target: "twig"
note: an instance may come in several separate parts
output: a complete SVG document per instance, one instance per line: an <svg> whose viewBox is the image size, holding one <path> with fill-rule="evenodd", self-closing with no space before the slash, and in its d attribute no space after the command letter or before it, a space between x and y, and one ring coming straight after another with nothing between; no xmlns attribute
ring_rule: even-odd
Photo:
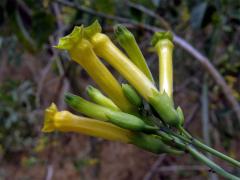
<svg viewBox="0 0 240 180"><path fill-rule="evenodd" d="M36 102L36 107L39 107L40 105L41 91L42 93L43 86L47 76L51 68L53 61L53 59L56 57L52 57L48 63L41 72L40 75L40 76L39 80L37 84L36 97L35 104Z"/></svg>
<svg viewBox="0 0 240 180"><path fill-rule="evenodd" d="M164 28L167 30L171 30L171 28L169 24L167 23L169 22L164 21L166 20L154 12L139 4L134 3L129 1L126 1L126 4L130 7L137 9L140 11L144 12L144 13L153 17L157 19L163 27Z"/></svg>
<svg viewBox="0 0 240 180"><path fill-rule="evenodd" d="M199 104L195 104L197 105L194 105L191 111L190 112L190 113L186 119L184 124L184 128L187 128L194 118L195 115L199 107Z"/></svg>
<svg viewBox="0 0 240 180"><path fill-rule="evenodd" d="M46 175L45 180L52 180L53 174L53 164L52 166L51 164L47 166Z"/></svg>
<svg viewBox="0 0 240 180"><path fill-rule="evenodd" d="M183 90L185 87L191 83L194 83L192 82L196 83L197 79L196 81L196 78L192 77L185 80L186 81L181 82L181 85L175 87L174 91L173 89L174 92L172 93L176 93Z"/></svg>
<svg viewBox="0 0 240 180"><path fill-rule="evenodd" d="M101 17L108 19L115 20L121 22L129 22L129 19L116 16L110 15L100 12L98 12L89 8L85 7L82 6L76 3L69 2L64 0L55 0L55 2L57 2L63 5L74 8L87 13L90 14Z"/></svg>
<svg viewBox="0 0 240 180"><path fill-rule="evenodd" d="M185 171L183 172L188 171L209 171L209 168L205 166L197 165L189 166L191 165L186 166L188 165L174 165L170 166L165 166L159 167L157 171L159 172L163 172L170 171L170 172L175 171L173 172L180 171Z"/></svg>
<svg viewBox="0 0 240 180"><path fill-rule="evenodd" d="M240 124L240 107L237 101L232 94L231 90L223 78L213 65L209 59L202 54L185 40L175 34L174 35L174 42L185 50L194 57L205 67L216 82L222 89L225 96L233 108L235 112ZM157 27L145 24L140 23L129 19L117 16L110 15L103 13L94 11L94 10L81 6L78 4L69 2L62 0L54 0L57 2L62 4L63 5L77 9L96 16L105 18L118 21L119 22L125 23L129 23L132 25L151 31L152 32L161 31L163 30ZM146 13L148 12L143 11Z"/></svg>
<svg viewBox="0 0 240 180"><path fill-rule="evenodd" d="M57 43L54 42L54 38L51 36L50 38L49 36L50 45L51 51L52 49L53 54L48 63L41 72L40 78L37 85L36 100L36 104L38 108L40 104L41 91L42 93L43 86L49 72L50 72L52 64L56 61L59 72L62 77L64 73L64 71L61 64L58 59L55 59L59 56L58 52L52 47ZM57 39L61 37L62 35L61 26L63 26L63 25L60 19L60 13L58 5L59 4L53 3L53 9L54 13L56 16L57 20L58 30L56 34Z"/></svg>
<svg viewBox="0 0 240 180"><path fill-rule="evenodd" d="M163 155L160 156L154 163L151 167L150 169L144 177L143 180L151 180L154 176L156 172L157 172L159 167L165 158L167 156L163 154Z"/></svg>
<svg viewBox="0 0 240 180"><path fill-rule="evenodd" d="M202 89L201 103L202 105L202 126L204 142L207 144L205 145L211 146L209 131L209 110L208 93L208 88L207 75L204 76L204 81ZM209 174L209 179L213 180L217 180L219 178L214 174ZM207 153L207 157L212 160L212 158L211 154Z"/></svg>
<svg viewBox="0 0 240 180"><path fill-rule="evenodd" d="M204 79L204 83L202 89L201 103L202 105L202 129L204 141L208 146L210 145L209 130L209 120L208 103L208 88L207 81L208 80Z"/></svg>

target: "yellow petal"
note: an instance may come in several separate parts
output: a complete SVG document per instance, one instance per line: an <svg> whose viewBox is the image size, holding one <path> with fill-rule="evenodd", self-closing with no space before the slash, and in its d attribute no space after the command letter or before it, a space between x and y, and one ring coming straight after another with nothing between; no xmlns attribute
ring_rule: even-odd
<svg viewBox="0 0 240 180"><path fill-rule="evenodd" d="M55 130L55 127L53 119L55 114L59 111L58 110L55 104L53 103L45 110L44 121L44 125L42 129L43 132L51 132Z"/></svg>

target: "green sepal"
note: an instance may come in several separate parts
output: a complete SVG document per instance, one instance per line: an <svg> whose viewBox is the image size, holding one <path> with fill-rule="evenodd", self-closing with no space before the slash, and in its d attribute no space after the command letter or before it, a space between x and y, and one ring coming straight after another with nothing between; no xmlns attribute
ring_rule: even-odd
<svg viewBox="0 0 240 180"><path fill-rule="evenodd" d="M95 103L100 105L106 107L115 111L120 111L120 109L115 105L113 101L102 94L101 91L100 91L92 86L87 86L86 90L88 95L93 102L95 102Z"/></svg>
<svg viewBox="0 0 240 180"><path fill-rule="evenodd" d="M128 84L122 84L122 89L125 96L129 101L129 102L138 107L141 107L143 104L142 98L141 98L133 87Z"/></svg>
<svg viewBox="0 0 240 180"><path fill-rule="evenodd" d="M112 112L114 111L106 113L106 115L108 119L108 121L122 128L134 131L139 131L154 132L160 128L157 127L148 125L141 119L133 115L121 112Z"/></svg>
<svg viewBox="0 0 240 180"><path fill-rule="evenodd" d="M165 123L171 126L175 127L179 127L180 123L178 114L174 107L172 99L168 96L166 92L164 91L162 94L158 93L154 93L154 96L153 96L149 98L149 102L157 112L158 114Z"/></svg>
<svg viewBox="0 0 240 180"><path fill-rule="evenodd" d="M178 106L176 110L177 110L178 115L181 127L182 125L183 127L184 121L184 115L182 110L180 106Z"/></svg>
<svg viewBox="0 0 240 180"><path fill-rule="evenodd" d="M101 33L102 29L100 24L99 24L98 20L95 20L92 24L84 28L84 37L87 38L91 38L91 37L95 35L93 34L100 33Z"/></svg>
<svg viewBox="0 0 240 180"><path fill-rule="evenodd" d="M169 31L165 32L156 32L153 36L151 41L151 45L153 46L157 46L155 45L161 40L168 40L172 42L173 40L173 34Z"/></svg>
<svg viewBox="0 0 240 180"><path fill-rule="evenodd" d="M182 154L182 152L174 149L167 145L159 138L153 135L150 135L142 133L136 133L131 139L131 143L142 149L143 149L156 154L168 153L169 154L178 155Z"/></svg>

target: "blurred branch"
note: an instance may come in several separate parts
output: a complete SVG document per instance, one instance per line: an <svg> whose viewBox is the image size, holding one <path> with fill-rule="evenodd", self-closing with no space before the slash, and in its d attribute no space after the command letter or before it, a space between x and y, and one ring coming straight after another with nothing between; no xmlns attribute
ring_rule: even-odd
<svg viewBox="0 0 240 180"><path fill-rule="evenodd" d="M232 91L224 79L211 62L211 61L200 52L196 49L184 39L174 34L174 42L198 60L202 65L209 73L220 87L221 87L226 98L229 102L234 110L237 116L237 118L240 124L240 106L235 98L232 93ZM78 4L62 0L55 0L55 2L57 2L63 5L77 9L96 16L113 20L124 23L130 23L130 25L133 25L147 30L153 32L159 31L163 31L164 30L157 27L146 24L141 23L131 20L127 18L105 14L106 13L96 12L97 11L82 6ZM142 9L140 10L147 14L146 8ZM148 15L154 15L155 18L156 16L152 13Z"/></svg>
<svg viewBox="0 0 240 180"><path fill-rule="evenodd" d="M64 70L60 61L58 57L59 57L59 53L52 47L57 43L53 40L55 39L51 36L50 38L49 36L50 48L53 53L53 54L48 63L41 72L40 78L37 85L36 100L36 104L38 108L40 105L40 99L43 87L44 84L48 74L50 71L53 63L56 62L61 78L58 90L62 90L62 86L67 87L66 83L68 82L64 79ZM61 22L61 16L59 8L57 3L53 3L53 10L55 17L56 15L58 29L56 35L56 39L58 40L63 34L61 30L63 25L62 20ZM56 94L58 95L62 93L62 91L58 91ZM60 101L59 103L62 107L64 103ZM55 98L57 99L56 96ZM62 100L61 98L60 100Z"/></svg>
<svg viewBox="0 0 240 180"><path fill-rule="evenodd" d="M82 6L76 3L69 2L64 0L55 0L55 2L57 2L63 5L74 8L87 13L90 14L104 18L114 20L121 22L129 22L129 19L120 17L107 14L100 12L98 12L92 9L85 7Z"/></svg>
<svg viewBox="0 0 240 180"><path fill-rule="evenodd" d="M25 2L21 0L17 0L17 3L20 8L29 16L32 16L33 14L32 9L28 7L26 3Z"/></svg>
<svg viewBox="0 0 240 180"><path fill-rule="evenodd" d="M184 124L184 128L187 128L192 121L194 120L194 117L198 111L199 107L199 104L195 104L191 110L189 115L187 116Z"/></svg>
<svg viewBox="0 0 240 180"><path fill-rule="evenodd" d="M202 116L201 121L202 119L202 124L203 138L206 145L211 146L210 136L209 131L209 107L208 92L208 88L207 75L204 76L202 91L201 101L202 107ZM219 178L214 174L209 174L209 179L213 180L217 180ZM207 157L212 160L212 158L211 154L207 153Z"/></svg>
<svg viewBox="0 0 240 180"><path fill-rule="evenodd" d="M164 166L159 168L158 171L159 172L164 172L169 171L171 172L182 171L186 172L184 171L209 171L209 168L205 166L201 166L197 165L194 166L190 165L192 166L188 165L190 166L182 165L183 166L177 165L174 165L170 166Z"/></svg>
<svg viewBox="0 0 240 180"><path fill-rule="evenodd" d="M47 168L46 172L47 171L46 175L45 180L52 180L53 174L53 165L49 165L48 164Z"/></svg>
<svg viewBox="0 0 240 180"><path fill-rule="evenodd" d="M145 13L146 14L151 16L155 18L157 19L155 20L158 20L163 27L164 28L167 30L170 30L171 32L171 28L167 21L164 21L166 20L154 12L139 4L134 3L129 1L126 1L126 4L130 7L134 8Z"/></svg>
<svg viewBox="0 0 240 180"><path fill-rule="evenodd" d="M143 180L151 180L154 176L156 172L157 172L159 167L163 161L166 157L166 155L161 155L154 163L151 167L147 173L144 177Z"/></svg>
<svg viewBox="0 0 240 180"><path fill-rule="evenodd" d="M208 88L207 81L208 80L204 79L204 83L202 89L201 103L202 109L202 126L204 142L208 145L210 145L209 128L209 114L208 107L209 109L208 94Z"/></svg>

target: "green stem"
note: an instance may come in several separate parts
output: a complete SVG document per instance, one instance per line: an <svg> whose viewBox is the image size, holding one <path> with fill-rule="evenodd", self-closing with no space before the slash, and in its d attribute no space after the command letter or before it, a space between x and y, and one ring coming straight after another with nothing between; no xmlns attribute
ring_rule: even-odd
<svg viewBox="0 0 240 180"><path fill-rule="evenodd" d="M221 159L226 161L237 167L240 167L240 162L220 152L206 145L200 141L191 136L185 129L181 128L182 133L186 136L191 139L191 143L197 147L210 153Z"/></svg>
<svg viewBox="0 0 240 180"><path fill-rule="evenodd" d="M220 175L226 178L226 179L233 180L240 180L240 178L237 177L229 173L222 168L220 166L216 164L205 156L189 145L186 145L186 149L188 150L191 155L200 161L205 164L209 167L215 172Z"/></svg>
<svg viewBox="0 0 240 180"><path fill-rule="evenodd" d="M159 131L159 132L156 133L164 139L171 143L172 142L173 142L180 147L185 149L194 157L206 165L210 168L215 172L220 175L226 178L226 179L235 180L240 180L240 178L237 177L229 173L222 168L218 165L209 159L201 153L196 150L195 148L188 144L184 144L184 143L180 141L190 142L192 141L187 140L183 137L179 136L174 136L177 134L173 135L171 132L172 136L169 136L169 134L164 132Z"/></svg>

